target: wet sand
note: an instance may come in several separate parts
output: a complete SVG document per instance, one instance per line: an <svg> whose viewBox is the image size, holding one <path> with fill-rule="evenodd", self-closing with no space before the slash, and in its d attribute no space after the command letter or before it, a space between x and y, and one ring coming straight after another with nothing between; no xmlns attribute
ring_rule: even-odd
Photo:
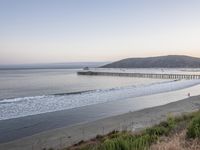
<svg viewBox="0 0 200 150"><path fill-rule="evenodd" d="M195 96L180 101L174 102L161 106L150 108L144 109L139 111L131 112L125 114L98 120L91 122L78 124L71 126L54 129L36 134L32 136L25 137L21 139L9 142L4 144L0 144L0 149L5 150L34 150L45 148L60 148L71 145L82 140L86 140L90 139L94 137L98 134L105 134L113 130L139 130L151 126L160 122L161 121L166 119L169 114L174 115L179 115L183 113L191 112L200 109L200 96Z"/></svg>

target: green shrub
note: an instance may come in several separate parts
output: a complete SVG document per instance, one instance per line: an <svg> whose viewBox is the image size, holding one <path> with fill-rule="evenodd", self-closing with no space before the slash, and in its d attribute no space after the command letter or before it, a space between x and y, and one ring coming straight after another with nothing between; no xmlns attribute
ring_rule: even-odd
<svg viewBox="0 0 200 150"><path fill-rule="evenodd" d="M194 118L192 120L189 125L188 129L187 130L187 137L190 138L200 138L200 115L199 115Z"/></svg>
<svg viewBox="0 0 200 150"><path fill-rule="evenodd" d="M126 134L120 136L116 138L110 139L105 140L98 148L98 150L134 150L144 150L148 149L149 145L151 144L151 140L152 140L150 136L146 134L145 135L135 136L126 133Z"/></svg>
<svg viewBox="0 0 200 150"><path fill-rule="evenodd" d="M174 128L175 128L177 122L176 121L174 117L168 117L167 121L168 127L166 127L170 130Z"/></svg>
<svg viewBox="0 0 200 150"><path fill-rule="evenodd" d="M170 117L166 120L168 121L161 122L159 125L146 129L146 133L150 135L151 136L157 136L168 135L169 133L176 125L175 119L171 117Z"/></svg>
<svg viewBox="0 0 200 150"><path fill-rule="evenodd" d="M146 133L151 136L161 136L167 133L168 131L168 129L164 127L160 126L156 127L154 127L146 129Z"/></svg>

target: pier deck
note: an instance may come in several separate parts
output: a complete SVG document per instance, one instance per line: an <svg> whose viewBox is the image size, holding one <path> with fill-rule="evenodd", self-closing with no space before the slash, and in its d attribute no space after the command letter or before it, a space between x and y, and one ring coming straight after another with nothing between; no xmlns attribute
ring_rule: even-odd
<svg viewBox="0 0 200 150"><path fill-rule="evenodd" d="M200 79L200 75L196 75L182 74L161 74L145 73L126 73L110 72L105 72L89 71L80 71L76 73L79 75L83 75L100 76L114 76L129 77L146 78L150 78L167 79L191 79L189 80L194 79Z"/></svg>

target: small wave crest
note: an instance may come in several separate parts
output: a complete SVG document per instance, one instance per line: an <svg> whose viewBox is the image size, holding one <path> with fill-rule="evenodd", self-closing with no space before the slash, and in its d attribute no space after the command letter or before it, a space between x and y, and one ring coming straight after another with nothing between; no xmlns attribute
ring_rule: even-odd
<svg viewBox="0 0 200 150"><path fill-rule="evenodd" d="M24 97L16 98L4 99L0 101L0 104L11 103L13 103L25 101L29 101L35 99L41 99L46 97L48 97L44 95L42 96L38 96Z"/></svg>

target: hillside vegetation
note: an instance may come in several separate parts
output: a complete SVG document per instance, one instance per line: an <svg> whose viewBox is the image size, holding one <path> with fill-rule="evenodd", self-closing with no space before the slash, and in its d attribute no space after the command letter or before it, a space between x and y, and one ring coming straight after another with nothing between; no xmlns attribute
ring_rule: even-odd
<svg viewBox="0 0 200 150"><path fill-rule="evenodd" d="M179 55L171 55L167 56L154 57L142 58L129 58L118 61L102 66L102 68L200 68L200 58L191 57L187 56Z"/></svg>

